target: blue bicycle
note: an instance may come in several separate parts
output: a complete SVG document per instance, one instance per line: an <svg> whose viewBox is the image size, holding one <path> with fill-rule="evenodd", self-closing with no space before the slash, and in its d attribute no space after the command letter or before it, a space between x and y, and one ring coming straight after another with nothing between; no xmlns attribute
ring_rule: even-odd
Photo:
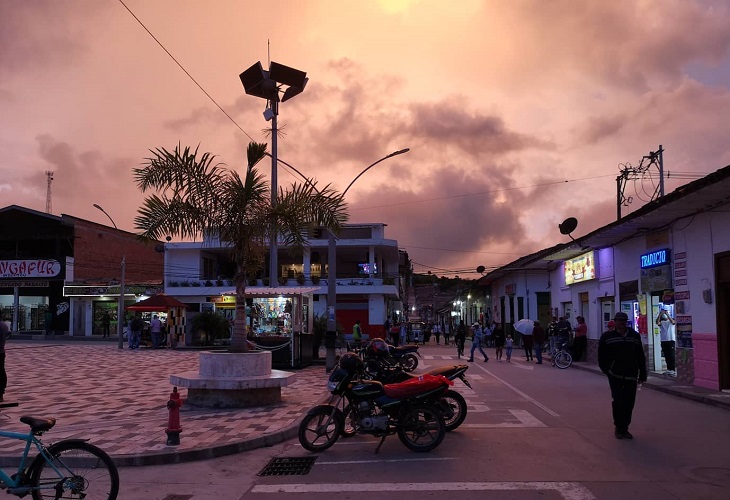
<svg viewBox="0 0 730 500"><path fill-rule="evenodd" d="M10 476L0 468L0 488L21 498L31 493L34 500L51 499L80 499L91 500L98 499L113 500L117 498L119 487L119 476L118 471L109 455L97 447L81 439L68 439L47 446L41 441L40 436L54 427L57 420L24 416L19 420L30 427L28 434L0 430L0 438L4 438L25 441L25 446L17 471ZM38 449L38 454L28 466L27 464L31 445ZM0 403L0 408L15 407L18 403Z"/></svg>

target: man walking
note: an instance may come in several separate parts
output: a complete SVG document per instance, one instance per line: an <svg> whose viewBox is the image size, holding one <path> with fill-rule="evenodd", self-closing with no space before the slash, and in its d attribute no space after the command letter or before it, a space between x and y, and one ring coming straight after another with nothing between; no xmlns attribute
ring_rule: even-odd
<svg viewBox="0 0 730 500"><path fill-rule="evenodd" d="M487 362L489 358L483 349L482 344L484 337L483 331L481 326L479 323L475 323L474 327L474 335L471 348L470 355L468 362L474 362L474 352L477 348L484 357L484 361Z"/></svg>
<svg viewBox="0 0 730 500"><path fill-rule="evenodd" d="M545 332L541 325L539 321L535 321L533 330L532 339L533 337L535 356L536 360L536 364L542 364L542 354L543 346L545 339Z"/></svg>
<svg viewBox="0 0 730 500"><path fill-rule="evenodd" d="M632 329L627 327L628 315L622 312L617 312L614 317L616 331L607 331L603 333L599 341L598 356L599 366L601 370L608 378L612 396L612 410L615 429L615 438L620 439L634 439L629 430L636 396L637 384L645 382L647 378L646 360L640 335Z"/></svg>
<svg viewBox="0 0 730 500"><path fill-rule="evenodd" d="M152 345L152 347L156 349L160 347L160 340L162 328L162 323L159 319L156 313L150 323L150 330Z"/></svg>
<svg viewBox="0 0 730 500"><path fill-rule="evenodd" d="M139 348L141 337L141 331L143 327L143 322L137 314L130 322L130 330L128 342L129 346L129 349L138 350Z"/></svg>

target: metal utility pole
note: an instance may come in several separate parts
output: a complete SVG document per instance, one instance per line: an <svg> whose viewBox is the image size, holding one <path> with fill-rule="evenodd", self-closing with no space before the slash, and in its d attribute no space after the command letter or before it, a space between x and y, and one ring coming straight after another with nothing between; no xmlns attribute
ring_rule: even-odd
<svg viewBox="0 0 730 500"><path fill-rule="evenodd" d="M620 175L616 178L617 186L617 220L622 218L621 209L622 206L627 206L633 202L633 196L626 196L625 192L627 184L629 180L638 181L643 193L650 197L648 200L641 199L643 201L650 202L664 195L663 146L659 144L659 150L651 152L643 157L638 167L634 167L630 164L619 164ZM657 169L659 177L658 184L654 185L654 180L650 170L653 166ZM652 184L652 193L645 192L643 184L648 179ZM638 190L634 193L642 199Z"/></svg>
<svg viewBox="0 0 730 500"><path fill-rule="evenodd" d="M52 213L52 184L54 172L52 171L46 171L45 173L47 177L47 189L46 206L46 210L45 210L48 214Z"/></svg>

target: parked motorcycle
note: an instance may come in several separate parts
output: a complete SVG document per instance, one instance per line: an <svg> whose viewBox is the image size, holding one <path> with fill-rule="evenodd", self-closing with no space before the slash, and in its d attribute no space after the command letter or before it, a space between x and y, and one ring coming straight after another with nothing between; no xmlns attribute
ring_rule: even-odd
<svg viewBox="0 0 730 500"><path fill-rule="evenodd" d="M411 372L416 369L419 363L418 357L420 357L418 345L406 345L398 347L393 346L380 339L373 339L359 351L363 361L367 363L368 359L372 356L371 346L375 345L385 350L379 350L377 354L381 358L385 356L386 360L392 367L397 368L406 372Z"/></svg>
<svg viewBox="0 0 730 500"><path fill-rule="evenodd" d="M422 376L405 372L398 366L388 362L387 351L383 341L373 340L366 349L367 357L364 377L381 382L386 385L410 380ZM448 432L457 428L465 421L467 413L467 403L461 394L450 388L437 403L437 407L441 410ZM443 376L452 381L458 378L468 387L472 388L465 375L469 365L461 364L434 368L424 373L435 376ZM346 427L344 435L348 435L348 428Z"/></svg>
<svg viewBox="0 0 730 500"><path fill-rule="evenodd" d="M402 369L407 372L412 372L418 367L420 354L418 351L418 345L407 345L396 347L388 345L389 354Z"/></svg>
<svg viewBox="0 0 730 500"><path fill-rule="evenodd" d="M446 430L440 410L434 405L447 391L452 382L444 377L427 376L397 384L384 385L379 381L358 379L364 369L362 360L353 352L342 355L338 367L329 377L328 388L334 397L331 404L319 405L309 410L299 426L298 435L301 446L312 452L324 451L333 445L344 431L346 419L352 433L370 434L382 438L375 452L379 450L387 436L397 434L401 442L408 448L417 452L427 452L437 447L443 440ZM339 409L342 403L344 410Z"/></svg>

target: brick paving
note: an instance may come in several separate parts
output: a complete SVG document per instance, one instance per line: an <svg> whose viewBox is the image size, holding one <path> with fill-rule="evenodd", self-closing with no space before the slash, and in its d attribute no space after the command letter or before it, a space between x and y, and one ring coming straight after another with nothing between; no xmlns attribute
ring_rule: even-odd
<svg viewBox="0 0 730 500"><path fill-rule="evenodd" d="M119 350L115 344L11 342L7 346L6 368L9 379L4 401L17 401L20 407L1 409L2 429L8 431L27 432L28 427L18 421L21 415L57 419L56 426L43 437L49 443L68 438L83 438L105 450L120 465L146 465L208 458L274 444L295 436L296 428L304 412L327 397L325 368L321 365L293 371L296 375L294 383L282 389L282 402L271 406L242 409L210 410L182 405L180 446L168 446L166 432L168 413L166 406L172 387L169 382L169 375L198 370L198 352L160 349ZM0 439L0 463L15 463L24 443L16 440ZM183 388L180 396L187 396Z"/></svg>

